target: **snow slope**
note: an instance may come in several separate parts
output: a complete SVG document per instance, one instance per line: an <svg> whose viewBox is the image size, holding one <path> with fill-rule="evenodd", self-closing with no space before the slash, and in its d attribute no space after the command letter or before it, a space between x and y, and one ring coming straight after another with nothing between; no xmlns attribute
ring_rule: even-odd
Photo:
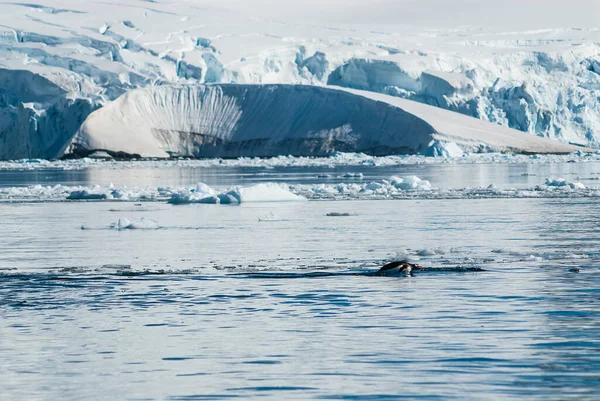
<svg viewBox="0 0 600 401"><path fill-rule="evenodd" d="M338 151L359 152L376 155L426 153L429 147L439 143L453 142L470 151L503 151L541 153L565 153L576 151L575 147L537 137L430 106L385 95L362 91L299 85L262 85L215 84L187 86L162 86L131 91L90 115L75 138L68 151L84 156L98 150L151 157L187 156L198 157L266 157L287 154L306 156L326 156Z"/></svg>
<svg viewBox="0 0 600 401"><path fill-rule="evenodd" d="M214 0L34 0L30 2L0 1L0 158L56 157L61 144L75 132L88 114L132 89L171 84L222 83L281 83L335 85L378 92L430 104L537 135L590 146L600 144L600 32L596 23L600 2L593 0L464 1L426 0L402 0L346 1L342 7L338 1Z"/></svg>

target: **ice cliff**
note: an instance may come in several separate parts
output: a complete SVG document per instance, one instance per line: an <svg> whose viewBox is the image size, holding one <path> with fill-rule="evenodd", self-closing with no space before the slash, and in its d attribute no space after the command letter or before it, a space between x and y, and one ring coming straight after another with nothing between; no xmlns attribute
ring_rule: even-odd
<svg viewBox="0 0 600 401"><path fill-rule="evenodd" d="M354 0L346 2L342 15L334 4L308 0L300 7L298 3L263 0L148 1L126 0L117 1L37 0L30 2L0 2L0 159L29 157L58 158L89 114L132 90L170 85L217 83L330 85L369 91L428 104L535 135L598 148L600 144L600 30L595 28L594 11L600 11L598 1L574 0L567 6L559 0L544 1L539 7L519 8L519 15L499 17L512 8L492 1L478 1L478 6L437 0L417 2L378 1L376 8ZM462 21L458 28L445 21ZM518 0L505 0L516 6Z"/></svg>
<svg viewBox="0 0 600 401"><path fill-rule="evenodd" d="M542 153L557 153L575 151L572 146L548 140L423 104L371 92L315 86L291 85L261 85L214 84L186 86L163 86L130 91L89 116L67 151L84 156L98 150L150 157L190 156L199 158L216 157L267 157L285 154L308 156L325 156L340 151L365 153L375 155L428 153L438 156L452 147L475 151L504 151Z"/></svg>

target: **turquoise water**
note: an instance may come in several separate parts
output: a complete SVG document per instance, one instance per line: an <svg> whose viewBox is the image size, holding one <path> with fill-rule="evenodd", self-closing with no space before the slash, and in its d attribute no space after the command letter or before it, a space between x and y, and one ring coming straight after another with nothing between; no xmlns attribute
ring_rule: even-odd
<svg viewBox="0 0 600 401"><path fill-rule="evenodd" d="M596 200L560 199L411 200L245 204L240 206L146 204L143 211L128 203L0 204L0 318L0 400L182 400L265 399L384 400L388 399L463 400L595 400L600 389L600 206ZM369 274L398 253L431 268L480 267L486 272L438 271L417 273L411 277L373 277ZM158 221L159 229L118 231L107 227L121 217L133 219L144 217ZM274 212L279 221L259 221L257 217ZM325 217L330 212L351 212L349 217Z"/></svg>

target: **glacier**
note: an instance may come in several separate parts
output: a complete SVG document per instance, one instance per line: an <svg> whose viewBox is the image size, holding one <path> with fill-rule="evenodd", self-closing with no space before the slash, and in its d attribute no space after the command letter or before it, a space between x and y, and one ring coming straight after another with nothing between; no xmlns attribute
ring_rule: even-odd
<svg viewBox="0 0 600 401"><path fill-rule="evenodd" d="M501 3L479 0L473 4L426 0L418 3L380 0L371 5L351 0L342 9L333 1L278 2L269 0L141 1L128 0L116 1L37 0L28 3L0 2L0 159L61 157L88 116L134 90L169 86L213 84L284 84L332 86L368 91L431 105L538 136L587 147L599 147L600 104L600 34L593 17L600 9L596 1L576 0L569 2L531 0L526 7L515 0ZM457 154L454 148L431 150L431 154ZM508 12L519 4L519 13Z"/></svg>
<svg viewBox="0 0 600 401"><path fill-rule="evenodd" d="M90 115L84 123L67 151L84 156L100 150L111 153L121 152L136 157L272 157L283 154L299 156L327 156L339 151L367 153L373 155L428 153L446 155L450 152L439 143L449 143L446 147L459 152L458 145L473 152L484 150L539 153L567 153L575 151L576 147L524 134L514 130L411 101L369 92L316 86L213 84L175 87L165 86L133 90Z"/></svg>

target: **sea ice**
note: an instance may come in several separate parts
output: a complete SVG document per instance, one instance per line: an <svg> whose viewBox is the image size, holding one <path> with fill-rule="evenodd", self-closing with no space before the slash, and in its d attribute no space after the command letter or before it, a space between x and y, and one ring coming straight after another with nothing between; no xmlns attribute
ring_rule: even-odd
<svg viewBox="0 0 600 401"><path fill-rule="evenodd" d="M264 215L258 217L258 221L261 222L272 222L283 221L283 219L272 211L270 211L270 212Z"/></svg>
<svg viewBox="0 0 600 401"><path fill-rule="evenodd" d="M169 202L173 204L205 203L212 204L238 204L246 202L272 202L303 201L307 198L292 193L287 185L274 183L262 183L247 187L238 187L218 194L213 190L204 184L199 184L204 189L200 192L194 191L181 191L173 193Z"/></svg>
<svg viewBox="0 0 600 401"><path fill-rule="evenodd" d="M568 188L577 190L578 189L585 189L585 185L580 182L569 182L562 178L558 179L546 179L545 184L546 186L551 187Z"/></svg>
<svg viewBox="0 0 600 401"><path fill-rule="evenodd" d="M73 201L148 202L155 201L176 204L204 203L213 204L237 204L249 202L281 202L315 200L395 199L455 199L516 198L537 198L600 197L600 187L587 187L579 182L549 179L542 185L531 188L501 188L494 185L478 187L454 188L435 188L427 181L414 176L406 176L368 182L329 184L297 184L263 183L246 187L235 187L219 192L202 184L189 188L153 187L116 187L112 185L90 187L57 185L53 186L40 186L0 188L0 201Z"/></svg>
<svg viewBox="0 0 600 401"><path fill-rule="evenodd" d="M142 218L138 221L131 221L126 218L120 218L117 222L113 223L110 227L118 230L151 230L159 228L158 222L150 219Z"/></svg>

